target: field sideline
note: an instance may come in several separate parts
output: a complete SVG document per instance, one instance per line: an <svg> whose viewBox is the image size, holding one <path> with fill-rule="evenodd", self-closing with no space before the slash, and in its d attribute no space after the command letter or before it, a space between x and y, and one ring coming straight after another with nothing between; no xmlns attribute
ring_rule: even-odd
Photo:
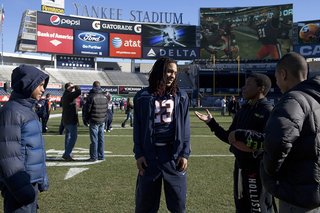
<svg viewBox="0 0 320 213"><path fill-rule="evenodd" d="M73 153L76 157L76 162L66 162L61 157L64 150L64 135L58 135L58 129L61 117L52 115L48 123L49 133L44 134L46 144L45 148L47 152L47 167L50 184L49 191L39 194L38 203L40 208L38 212L49 213L67 213L75 212L79 213L96 212L134 212L135 185L138 172L132 149L133 145L132 137L133 131L132 127L120 128L121 123L126 119L126 114L121 114L119 110L115 110L113 129L110 133L105 133L105 152L106 160L92 163L83 161L89 157L89 148L90 140L88 127L83 126L81 115L79 115L80 125L78 129L78 138ZM194 115L194 109L190 109L191 135L191 143L192 153L189 159L187 176L188 184L187 207L186 212L202 213L218 213L235 212L233 197L233 180L232 175L233 171L234 157L228 150L229 146L221 141L211 132L207 126ZM220 116L220 112L212 111L215 118L226 129L230 126L231 116ZM160 213L168 212L166 208L164 195L162 192ZM50 115L61 114L60 108ZM0 212L3 212L3 201L0 205ZM205 109L199 108L197 110L205 113Z"/></svg>

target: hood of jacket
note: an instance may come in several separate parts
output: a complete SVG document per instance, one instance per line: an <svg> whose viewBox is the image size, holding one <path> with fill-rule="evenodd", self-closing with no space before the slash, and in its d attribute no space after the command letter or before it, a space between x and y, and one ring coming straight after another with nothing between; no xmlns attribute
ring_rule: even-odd
<svg viewBox="0 0 320 213"><path fill-rule="evenodd" d="M45 81L44 89L46 89L49 79L49 75L46 74L40 70L32 66L24 65L19 65L21 66L15 68L12 73L11 78L11 84L12 89L17 93L22 94L25 98L30 98L34 90L44 81Z"/></svg>
<svg viewBox="0 0 320 213"><path fill-rule="evenodd" d="M304 92L308 94L313 97L316 101L320 103L320 76L315 76L300 83L295 86L289 90L284 94L286 94L291 91L296 91L296 90Z"/></svg>

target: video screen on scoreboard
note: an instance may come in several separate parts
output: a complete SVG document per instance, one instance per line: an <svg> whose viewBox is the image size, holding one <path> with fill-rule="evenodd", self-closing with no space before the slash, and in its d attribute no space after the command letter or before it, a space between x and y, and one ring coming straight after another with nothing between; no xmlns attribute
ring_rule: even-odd
<svg viewBox="0 0 320 213"><path fill-rule="evenodd" d="M284 5L276 5L256 7L215 8L200 8L200 26L201 30L200 37L201 58L204 59L233 59L240 57L240 59L278 59L287 52L293 51L292 40L293 8L293 4L286 4Z"/></svg>
<svg viewBox="0 0 320 213"><path fill-rule="evenodd" d="M196 47L196 27L194 26L171 25L170 25L143 25L143 34L142 43L144 47L184 47Z"/></svg>
<svg viewBox="0 0 320 213"><path fill-rule="evenodd" d="M320 20L316 20L312 21L298 22L294 31L294 51L299 53L305 57L307 58L320 57Z"/></svg>
<svg viewBox="0 0 320 213"><path fill-rule="evenodd" d="M299 31L298 38L298 45L311 44L320 44L320 20L315 20L317 21L298 22L298 33Z"/></svg>

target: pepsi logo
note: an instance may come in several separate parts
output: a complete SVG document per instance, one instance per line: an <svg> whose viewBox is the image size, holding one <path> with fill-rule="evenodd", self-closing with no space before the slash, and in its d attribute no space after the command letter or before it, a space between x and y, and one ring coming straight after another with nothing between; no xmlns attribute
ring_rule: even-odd
<svg viewBox="0 0 320 213"><path fill-rule="evenodd" d="M56 25L60 24L60 17L56 15L52 15L50 18L50 22L54 25Z"/></svg>
<svg viewBox="0 0 320 213"><path fill-rule="evenodd" d="M106 37L98 33L87 32L83 32L78 35L78 37L80 40L89 42L98 43L102 42L106 40Z"/></svg>
<svg viewBox="0 0 320 213"><path fill-rule="evenodd" d="M116 37L112 39L112 45L116 48L120 48L122 45L122 40L118 37Z"/></svg>

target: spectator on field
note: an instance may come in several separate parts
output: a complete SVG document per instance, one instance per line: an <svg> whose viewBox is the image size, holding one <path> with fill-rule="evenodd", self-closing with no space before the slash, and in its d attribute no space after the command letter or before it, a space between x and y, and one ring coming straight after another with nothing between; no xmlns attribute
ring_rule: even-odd
<svg viewBox="0 0 320 213"><path fill-rule="evenodd" d="M114 112L114 102L112 101L112 97L110 94L108 97L107 95L108 103L108 107L106 119L105 126L105 132L110 132L112 129L112 124Z"/></svg>
<svg viewBox="0 0 320 213"><path fill-rule="evenodd" d="M45 161L46 159L46 152L44 148L44 139L42 135L41 126L38 117L32 108L36 101L39 101L47 86L49 80L49 76L33 66L21 65L14 69L11 76L12 92L9 100L0 110L0 168L0 184L1 194L4 199L4 213L10 213L14 212L25 213L37 212L38 206L37 201L38 191L42 192L48 190L49 184Z"/></svg>
<svg viewBox="0 0 320 213"><path fill-rule="evenodd" d="M177 82L177 64L172 58L164 57L156 61L151 71L149 79L149 87L143 89L136 94L134 98L134 151L138 169L139 170L136 187L135 201L136 205L135 212L157 212L159 208L162 184L163 181L167 207L170 212L185 212L187 191L187 180L186 176L187 168L187 160L191 152L190 145L189 101L188 96L185 91L179 89ZM127 104L130 105L130 100Z"/></svg>
<svg viewBox="0 0 320 213"><path fill-rule="evenodd" d="M82 106L82 118L84 126L88 127L88 124L85 118L84 113L85 106L87 98L87 93L85 92L83 92L83 96L81 97L80 106L81 108Z"/></svg>
<svg viewBox="0 0 320 213"><path fill-rule="evenodd" d="M252 213L253 212L272 213L272 195L267 192L263 186L260 177L260 163L263 156L263 150L253 150L250 152L243 151L233 145L233 142L238 141L242 141L248 146L259 139L261 140L264 130L265 125L273 108L273 103L267 100L266 96L271 87L271 81L267 75L255 73L249 76L246 80L245 86L242 89L242 95L247 101L236 113L231 125L227 131L217 123L208 110L206 110L207 115L203 115L196 111L195 113L200 120L204 121L220 140L230 145L230 151L235 155L234 174L234 199L236 210L236 212ZM254 136L256 139L252 139ZM255 147L251 148L259 149Z"/></svg>
<svg viewBox="0 0 320 213"><path fill-rule="evenodd" d="M62 97L62 108L63 106L62 117L63 125L65 129L65 151L62 157L63 158L68 161L74 161L72 153L72 151L76 142L78 133L77 134L78 115L76 102L76 98L80 96L81 94L81 88L77 85L72 85L74 84L70 82L65 84L65 91Z"/></svg>
<svg viewBox="0 0 320 213"><path fill-rule="evenodd" d="M90 90L89 95L86 102L84 114L85 114L85 118L89 123L90 141L91 139L90 150L90 158L86 161L92 161L103 160L105 159L104 152L104 137L105 121L107 113L108 105L108 101L106 96L102 92L101 86L99 81L95 81L93 84L93 88Z"/></svg>
<svg viewBox="0 0 320 213"><path fill-rule="evenodd" d="M239 104L241 109L242 106L245 102L242 97L241 99L240 97Z"/></svg>
<svg viewBox="0 0 320 213"><path fill-rule="evenodd" d="M45 98L41 98L37 103L36 106L36 112L39 118L39 122L41 119L42 127L42 133L46 133L50 131L47 131L47 123L49 118L51 107L51 103L50 101L51 95L52 94L48 93Z"/></svg>
<svg viewBox="0 0 320 213"><path fill-rule="evenodd" d="M127 117L123 123L122 122L122 127L125 128L125 125L126 123L129 119L130 117L130 126L133 127L133 121L132 117L133 119L132 115L133 103L132 105L131 97L128 97L127 100L127 107L126 111Z"/></svg>
<svg viewBox="0 0 320 213"><path fill-rule="evenodd" d="M48 130L47 124L49 119L51 110L52 110L52 107L51 94L49 93L46 94L46 99L48 99L47 108L48 106L48 112L47 110L48 114L47 112L46 123L46 130ZM45 131L48 132L50 131Z"/></svg>
<svg viewBox="0 0 320 213"><path fill-rule="evenodd" d="M225 98L222 98L221 101L221 115L224 116L226 111L226 102Z"/></svg>
<svg viewBox="0 0 320 213"><path fill-rule="evenodd" d="M61 121L59 127L59 135L63 135L64 131L63 118L62 120L63 110L63 106L62 99L61 97L60 106L62 108Z"/></svg>
<svg viewBox="0 0 320 213"><path fill-rule="evenodd" d="M124 102L124 98L121 98L119 102L120 108L121 109L121 113L123 113L125 104Z"/></svg>
<svg viewBox="0 0 320 213"><path fill-rule="evenodd" d="M232 117L233 120L234 118L236 113L239 109L240 107L239 103L236 99L235 96L231 96L231 98L229 102L228 109L228 110Z"/></svg>
<svg viewBox="0 0 320 213"><path fill-rule="evenodd" d="M279 199L279 213L297 213L306 212L311 213L320 212L320 181L319 177L320 165L320 157L319 153L320 139L320 134L319 130L320 122L320 75L307 80L308 70L308 65L304 57L298 53L292 52L283 56L277 64L275 74L276 82L280 89L283 96L276 105L270 116L265 129L265 134L264 147L265 151L261 168L261 175L263 183L267 190Z"/></svg>

